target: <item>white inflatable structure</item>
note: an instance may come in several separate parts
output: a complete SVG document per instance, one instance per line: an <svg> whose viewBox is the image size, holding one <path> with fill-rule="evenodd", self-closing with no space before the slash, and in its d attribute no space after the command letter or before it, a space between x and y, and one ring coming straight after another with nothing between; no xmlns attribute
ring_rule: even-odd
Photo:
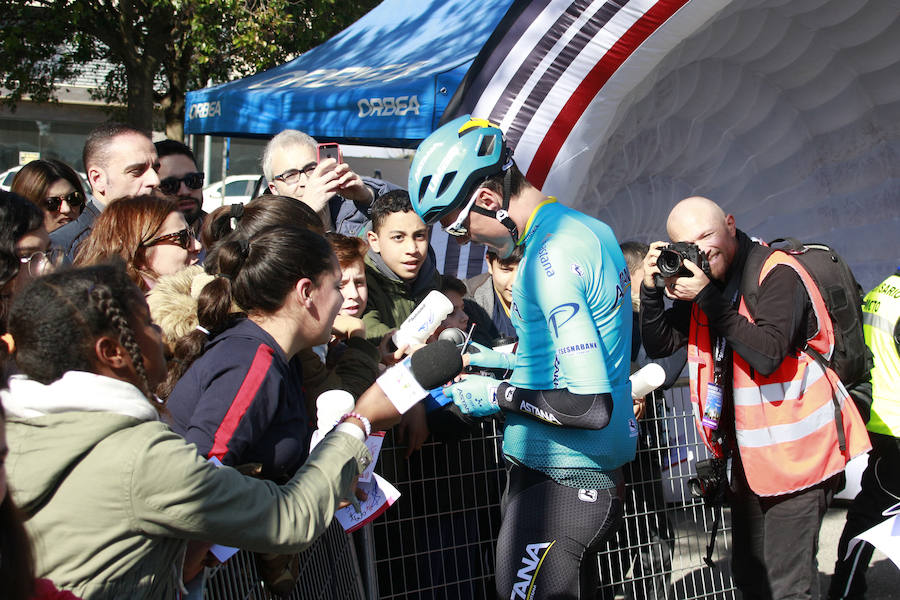
<svg viewBox="0 0 900 600"><path fill-rule="evenodd" d="M900 264L900 0L680 0L631 0L627 2L536 2L524 9L503 40L493 39L480 59L488 74L469 81L455 112L469 112L499 122L515 145L516 161L529 178L558 199L610 223L620 240L666 240L665 219L676 201L691 195L706 195L735 216L739 228L765 240L786 235L830 244L844 256L865 288L870 289Z"/></svg>

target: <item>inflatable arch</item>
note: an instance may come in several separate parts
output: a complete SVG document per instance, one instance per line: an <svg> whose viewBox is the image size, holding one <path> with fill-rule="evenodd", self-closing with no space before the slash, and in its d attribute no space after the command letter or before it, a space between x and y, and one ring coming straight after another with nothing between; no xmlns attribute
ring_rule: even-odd
<svg viewBox="0 0 900 600"><path fill-rule="evenodd" d="M900 265L900 7L898 0L689 0L541 1L515 3L476 59L443 118L469 112L499 123L515 147L516 161L532 182L569 204L611 224L620 240L664 240L667 211L679 200L695 193L715 199L748 234L768 239L787 235L831 244L847 259L863 286L869 289Z"/></svg>

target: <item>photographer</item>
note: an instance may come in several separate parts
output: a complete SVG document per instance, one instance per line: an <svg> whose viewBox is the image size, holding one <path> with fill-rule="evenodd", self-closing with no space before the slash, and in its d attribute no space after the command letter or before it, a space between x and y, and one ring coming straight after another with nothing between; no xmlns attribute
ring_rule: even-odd
<svg viewBox="0 0 900 600"><path fill-rule="evenodd" d="M715 457L725 459L730 467L726 497L731 507L733 527L732 571L736 585L747 598L818 598L816 554L820 524L848 460L869 448L864 426L852 402L841 402L840 418L835 418L831 381L838 381L831 369L823 371L804 349L807 345L826 354L835 341L822 297L804 269L791 257L754 243L746 234L736 229L734 217L706 198L690 197L675 205L667 220L669 239L696 245L676 248L680 261L670 253L659 258L667 243L655 242L645 258L641 297L641 333L646 351L651 358L664 357L687 345L692 403L701 437ZM751 315L741 295L745 276L760 281L756 307ZM755 252L768 254L759 273L744 273L744 266ZM672 262L682 262L677 272L659 280L660 266L672 267ZM676 302L665 311L663 292Z"/></svg>

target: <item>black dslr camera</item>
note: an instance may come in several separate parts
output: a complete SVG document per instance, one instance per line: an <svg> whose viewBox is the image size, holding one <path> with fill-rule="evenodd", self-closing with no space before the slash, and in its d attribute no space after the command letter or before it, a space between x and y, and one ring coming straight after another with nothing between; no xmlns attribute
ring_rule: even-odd
<svg viewBox="0 0 900 600"><path fill-rule="evenodd" d="M675 276L680 277L691 277L692 273L684 264L684 260L689 260L698 266L706 274L711 277L709 264L705 253L695 244L688 242L677 242L669 244L661 249L657 262L659 276L655 278L657 287L662 287L663 283L662 279Z"/></svg>
<svg viewBox="0 0 900 600"><path fill-rule="evenodd" d="M691 495L696 498L701 498L710 503L716 504L722 502L728 485L728 479L725 459L719 458L712 458L696 462L696 477L688 479L688 485Z"/></svg>

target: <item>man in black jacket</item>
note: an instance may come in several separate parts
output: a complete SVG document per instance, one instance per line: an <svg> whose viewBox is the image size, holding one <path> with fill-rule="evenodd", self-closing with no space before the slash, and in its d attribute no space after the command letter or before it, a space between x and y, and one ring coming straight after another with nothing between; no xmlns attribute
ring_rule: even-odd
<svg viewBox="0 0 900 600"><path fill-rule="evenodd" d="M51 235L52 245L64 250L69 261L74 258L77 247L90 233L94 220L110 202L125 197L151 193L159 184L159 162L156 150L149 135L143 131L126 124L110 122L99 125L88 134L83 151L83 163L93 195L78 219L54 231Z"/></svg>
<svg viewBox="0 0 900 600"><path fill-rule="evenodd" d="M831 398L809 391L814 382L796 381L796 374L809 365L801 349L820 332L809 294L799 274L787 264L775 265L760 285L752 320L740 300L744 266L750 253L767 251L736 228L734 217L706 198L692 197L679 202L668 215L667 228L671 241L696 243L709 262L705 271L688 259L683 264L691 275L666 277L664 291L675 303L665 311L663 288L655 286L660 251L666 242L653 242L644 262L645 275L641 287L641 329L643 345L651 358L667 356L686 344L689 348L693 400L701 416L720 397L722 409L716 426L711 412L699 427L705 442L717 455L725 457L731 467L726 497L731 505L733 526L732 567L735 583L746 598L818 598L816 555L820 525L841 473L805 478L794 475L810 465L787 460L761 465L761 456L787 456L786 447L797 441L783 438L800 436L805 420L774 427L768 411L786 410L792 418L799 412L798 403L815 401L830 411ZM814 466L825 463L837 450L818 442L807 446L805 461ZM735 384L738 367L743 381L748 378L753 382L740 390L758 392L756 402L749 402L741 395L741 420L736 423ZM760 492L771 480L797 485L791 489ZM859 446L857 431L845 425L849 445ZM765 437L765 455L753 444ZM783 381L774 388L756 382Z"/></svg>

